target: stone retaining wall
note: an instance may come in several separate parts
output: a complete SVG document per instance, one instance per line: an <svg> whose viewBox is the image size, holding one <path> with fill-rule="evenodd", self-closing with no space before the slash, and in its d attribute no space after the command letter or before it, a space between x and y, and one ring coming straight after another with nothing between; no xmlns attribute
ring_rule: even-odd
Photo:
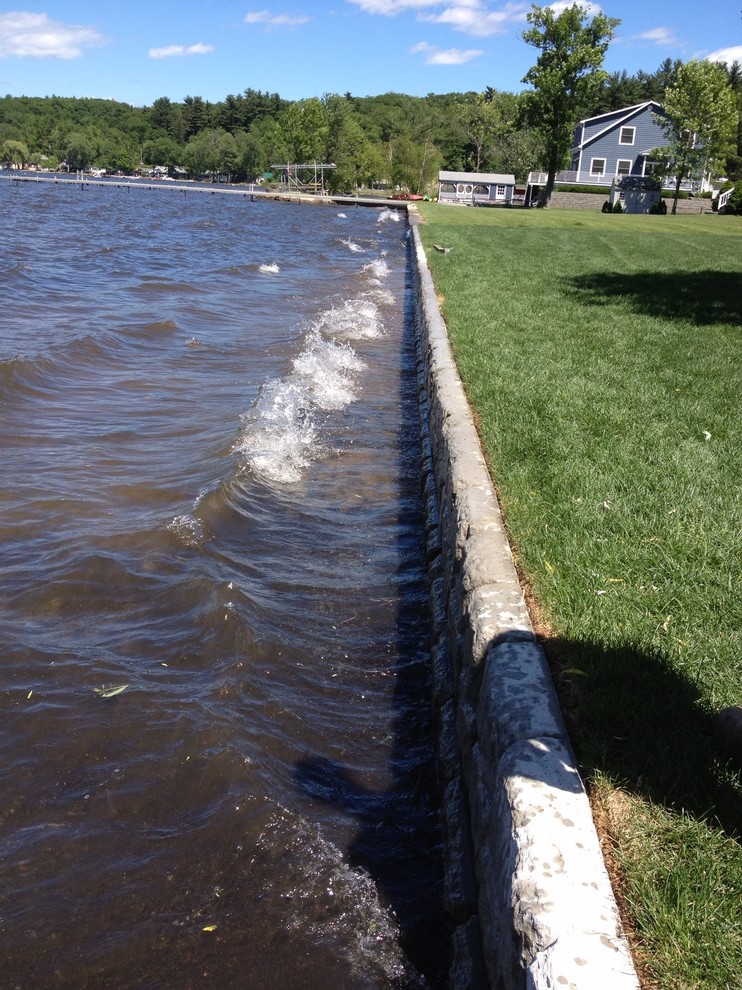
<svg viewBox="0 0 742 990"><path fill-rule="evenodd" d="M610 189L607 187L605 195L588 193L561 192L556 190L552 195L549 207L558 208L582 209L600 211L604 203L609 197ZM677 210L678 214L712 213L711 200L703 198L679 199ZM663 197L668 205L668 214L672 207L672 198Z"/></svg>
<svg viewBox="0 0 742 990"><path fill-rule="evenodd" d="M427 548L434 634L434 693L439 722L439 757L448 858L444 901L452 932L453 958L449 985L456 990L548 990L638 990L638 983L594 829L589 803L578 774L545 658L535 637L521 591L499 509L468 404L451 351L412 209L410 213L418 324L420 406L423 431L423 478L428 510Z"/></svg>

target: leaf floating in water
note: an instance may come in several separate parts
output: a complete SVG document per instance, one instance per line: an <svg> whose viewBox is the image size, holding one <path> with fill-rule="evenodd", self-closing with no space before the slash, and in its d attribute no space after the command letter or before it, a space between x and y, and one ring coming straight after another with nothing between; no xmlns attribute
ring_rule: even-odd
<svg viewBox="0 0 742 990"><path fill-rule="evenodd" d="M217 926L216 924L206 925L202 930L202 931L207 932L211 932L215 930L216 930Z"/></svg>
<svg viewBox="0 0 742 990"><path fill-rule="evenodd" d="M95 693L99 695L102 698L106 699L114 697L124 692L128 688L128 684L117 686L103 686L99 688L94 688Z"/></svg>

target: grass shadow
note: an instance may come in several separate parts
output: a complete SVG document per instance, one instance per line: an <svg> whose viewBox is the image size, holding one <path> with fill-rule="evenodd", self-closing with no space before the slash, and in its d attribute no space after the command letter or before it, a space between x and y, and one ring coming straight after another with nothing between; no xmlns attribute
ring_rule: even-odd
<svg viewBox="0 0 742 990"><path fill-rule="evenodd" d="M618 298L637 313L659 319L690 321L699 325L722 324L742 324L742 273L737 271L700 270L696 271L677 270L670 272L646 272L624 273L601 272L573 277L565 280L568 294L576 297L580 304L608 305Z"/></svg>
<svg viewBox="0 0 742 990"><path fill-rule="evenodd" d="M663 658L628 646L612 648L601 644L556 638L543 641L578 758L587 776L599 770L614 782L654 803L717 826L738 842L742 837L742 780L714 735L712 724L715 713L702 706L698 689Z"/></svg>

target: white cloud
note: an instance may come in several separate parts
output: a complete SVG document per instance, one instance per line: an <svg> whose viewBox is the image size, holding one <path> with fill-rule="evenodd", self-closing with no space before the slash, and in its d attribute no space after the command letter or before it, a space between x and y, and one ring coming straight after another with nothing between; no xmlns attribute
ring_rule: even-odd
<svg viewBox="0 0 742 990"><path fill-rule="evenodd" d="M639 40L643 40L652 42L660 46L679 46L681 43L671 28L658 27L633 36Z"/></svg>
<svg viewBox="0 0 742 990"><path fill-rule="evenodd" d="M348 0L369 14L379 14L391 17L408 10L417 10L433 6L439 6L446 0Z"/></svg>
<svg viewBox="0 0 742 990"><path fill-rule="evenodd" d="M68 24L50 19L48 15L28 12L10 12L0 15L0 58L9 56L24 57L72 59L81 57L86 49L105 46L109 41L94 27L90 26Z"/></svg>
<svg viewBox="0 0 742 990"><path fill-rule="evenodd" d="M559 15L569 8L573 6L577 3L587 14L591 18L599 14L603 13L602 9L599 5L588 2L579 2L579 0L556 0L558 1L547 6L556 14Z"/></svg>
<svg viewBox="0 0 742 990"><path fill-rule="evenodd" d="M417 19L422 22L443 25L470 35L482 37L506 33L513 25L525 23L530 4L526 2L508 2L498 9L490 9L483 0L348 0L367 13L392 17L404 12L417 12ZM443 6L443 10L436 12L430 9Z"/></svg>
<svg viewBox="0 0 742 990"><path fill-rule="evenodd" d="M505 33L514 25L524 23L529 6L524 4L508 3L500 11L488 10L477 0L462 0L438 14L420 14L418 20L427 22L446 25L456 30L475 36L482 37Z"/></svg>
<svg viewBox="0 0 742 990"><path fill-rule="evenodd" d="M442 50L423 42L414 45L411 51L412 55L422 53L426 55L426 64L433 65L461 65L480 57L485 53L481 50L466 50L452 49Z"/></svg>
<svg viewBox="0 0 742 990"><path fill-rule="evenodd" d="M706 60L713 62L723 62L729 65L736 61L742 63L742 45L739 45L718 50L706 56Z"/></svg>
<svg viewBox="0 0 742 990"><path fill-rule="evenodd" d="M304 24L311 20L310 16L302 15L293 16L286 14L273 14L269 11L265 10L249 12L244 18L244 23L251 24L263 24L269 27L277 27L296 26Z"/></svg>
<svg viewBox="0 0 742 990"><path fill-rule="evenodd" d="M155 59L196 55L210 54L215 51L215 46L198 43L190 46L174 45L158 48L150 49L148 53L149 57Z"/></svg>

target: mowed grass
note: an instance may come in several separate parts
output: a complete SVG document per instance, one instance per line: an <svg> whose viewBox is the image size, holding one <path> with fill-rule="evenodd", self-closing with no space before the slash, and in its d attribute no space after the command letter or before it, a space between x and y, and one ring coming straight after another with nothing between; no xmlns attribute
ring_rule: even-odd
<svg viewBox="0 0 742 990"><path fill-rule="evenodd" d="M533 593L541 630L595 812L646 988L742 988L742 783L711 732L713 716L728 705L742 705L742 595L740 591L742 472L739 435L742 404L742 220L711 215L682 217L617 216L578 211L485 210L423 204L421 233L462 378L472 404L522 575ZM433 250L433 243L452 248L448 254Z"/></svg>

